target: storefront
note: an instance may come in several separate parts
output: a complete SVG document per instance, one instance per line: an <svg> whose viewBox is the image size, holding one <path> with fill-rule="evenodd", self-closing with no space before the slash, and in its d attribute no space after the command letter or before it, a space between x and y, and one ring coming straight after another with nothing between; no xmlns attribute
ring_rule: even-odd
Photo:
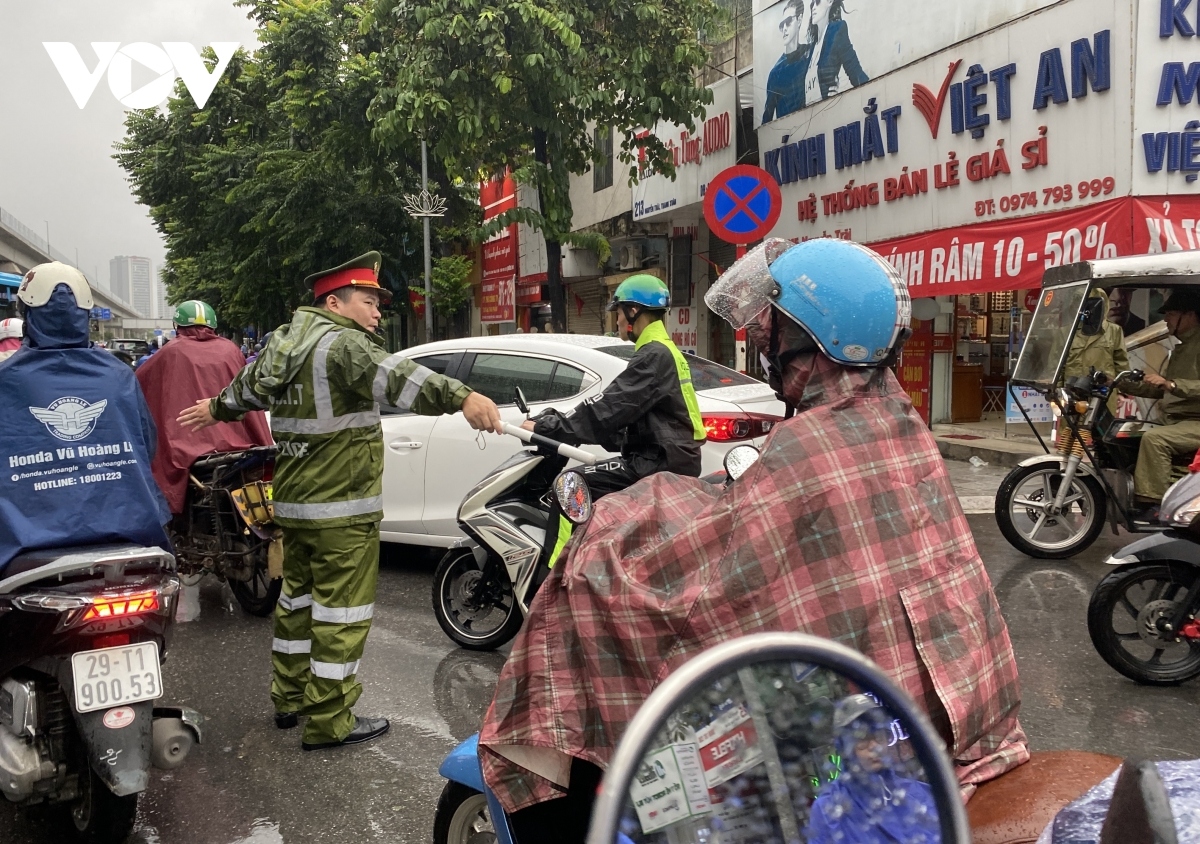
<svg viewBox="0 0 1200 844"><path fill-rule="evenodd" d="M505 226L481 246L480 322L487 334L512 333L516 328L516 288L518 273L519 237L517 223ZM480 198L484 222L517 207L517 188L514 180L507 174L482 183L480 187Z"/></svg>
<svg viewBox="0 0 1200 844"><path fill-rule="evenodd" d="M917 8L872 0L842 9L840 21L814 23L851 46L817 57L823 72L803 78L774 70L787 67L792 45L780 23L791 6L758 0L755 22L755 56L772 70L755 110L763 165L781 184L785 210L773 234L795 240L829 236L869 243L902 273L919 308L899 374L928 421L973 421L999 401L1028 319L1024 291L1038 288L1045 269L1079 260L1197 248L1200 201L1200 125L1193 121L1200 65L1191 61L1198 14L1189 4L1156 0L932 0Z"/></svg>
<svg viewBox="0 0 1200 844"><path fill-rule="evenodd" d="M697 119L694 133L676 124L659 124L652 131L674 155L675 179L644 168L633 188L633 223L655 232L665 245L666 260L660 263L661 275L671 288L672 308L668 316L668 330L680 350L725 363L723 349L732 352L732 333L726 342L721 326L725 324L714 316L702 301L718 267L725 270L733 261L725 259L722 242L710 234L703 217L703 198L709 182L724 169L738 162L737 130L739 85L750 87L750 81L725 78L709 86L714 95L703 119Z"/></svg>

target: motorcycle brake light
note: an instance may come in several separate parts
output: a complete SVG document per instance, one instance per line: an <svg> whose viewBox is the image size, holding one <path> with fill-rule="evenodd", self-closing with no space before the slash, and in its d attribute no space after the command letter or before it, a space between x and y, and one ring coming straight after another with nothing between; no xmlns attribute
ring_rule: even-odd
<svg viewBox="0 0 1200 844"><path fill-rule="evenodd" d="M96 597L80 619L80 623L133 615L159 610L161 606L157 590L123 595Z"/></svg>
<svg viewBox="0 0 1200 844"><path fill-rule="evenodd" d="M131 636L127 633L118 633L99 636L95 637L91 643L93 648L100 649L128 645L131 640Z"/></svg>

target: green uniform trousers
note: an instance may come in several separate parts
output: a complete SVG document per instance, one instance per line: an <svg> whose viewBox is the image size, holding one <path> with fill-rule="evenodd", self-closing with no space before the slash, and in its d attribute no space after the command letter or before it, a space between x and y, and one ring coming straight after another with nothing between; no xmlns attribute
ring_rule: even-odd
<svg viewBox="0 0 1200 844"><path fill-rule="evenodd" d="M315 529L283 528L284 553L282 590L275 614L271 695L277 712L296 712L308 716L302 739L309 744L341 740L353 729L355 720L351 710L363 691L356 677L373 614L379 563L379 526L378 522L334 528Z"/></svg>
<svg viewBox="0 0 1200 844"><path fill-rule="evenodd" d="M1200 449L1200 420L1186 420L1153 429L1144 434L1141 439L1134 477L1136 495L1148 499L1160 500L1171 484L1172 459L1177 455L1191 457Z"/></svg>

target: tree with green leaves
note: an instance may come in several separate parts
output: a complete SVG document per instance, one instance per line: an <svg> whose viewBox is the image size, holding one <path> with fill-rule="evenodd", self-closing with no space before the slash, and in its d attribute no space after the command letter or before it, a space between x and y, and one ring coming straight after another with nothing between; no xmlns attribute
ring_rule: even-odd
<svg viewBox="0 0 1200 844"><path fill-rule="evenodd" d="M560 274L561 243L593 247L605 260L609 245L599 236L573 233L568 178L602 162L590 127L607 127L621 138L620 159L634 170L638 151L644 149L647 166L673 174L673 163L665 146L654 135L636 135L661 119L694 128L693 119L712 98L696 77L708 57L699 35L713 26L718 9L710 0L373 0L363 26L380 47L376 62L382 88L372 107L376 137L387 145L411 143L413 135L424 135L452 174L468 180L510 169L518 181L537 188L540 207L512 209L488 221L478 234L482 240L513 222L523 222L540 231L546 239L553 328L566 331L565 293Z"/></svg>
<svg viewBox="0 0 1200 844"><path fill-rule="evenodd" d="M420 227L403 209L403 194L419 192L420 153L414 142L396 141L384 152L373 138L367 110L381 86L379 72L370 59L377 46L360 31L361 4L342 0L239 0L257 23L261 46L255 54L237 53L202 111L180 84L165 110L131 111L115 157L127 174L135 197L146 206L168 246L164 274L171 301L198 297L216 306L225 325L255 324L269 329L286 320L295 307L308 301L302 282L305 275L376 248L385 255L384 276L395 290L406 290L406 277L421 273ZM472 192L456 191L441 169L431 174L450 201L450 219L477 221L480 214ZM408 308L408 296L396 296L396 307Z"/></svg>

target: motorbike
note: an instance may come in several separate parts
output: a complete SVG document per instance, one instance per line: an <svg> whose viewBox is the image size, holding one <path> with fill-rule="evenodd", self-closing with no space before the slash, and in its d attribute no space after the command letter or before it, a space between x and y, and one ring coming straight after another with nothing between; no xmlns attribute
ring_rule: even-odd
<svg viewBox="0 0 1200 844"><path fill-rule="evenodd" d="M1107 410L1108 397L1124 381L1137 382L1144 374L1135 369L1111 377L1099 371L1064 380L1063 371L1089 293L1094 289L1141 288L1195 284L1190 268L1172 264L1159 255L1134 258L1087 261L1048 270L1043 280L1043 289L1010 384L1036 391L1046 398L1057 421L1052 451L1041 438L1022 406L1022 413L1047 453L1023 461L1006 476L996 494L995 514L999 530L1014 548L1034 558L1069 559L1091 546L1107 522L1115 535L1119 528L1138 533L1161 531L1161 525L1140 518L1133 494L1133 474L1142 435L1157 426L1150 420L1132 417L1114 418ZM1167 338L1165 324L1159 323L1128 339L1128 349L1152 346ZM1177 475L1184 471L1183 465L1174 468Z"/></svg>
<svg viewBox="0 0 1200 844"><path fill-rule="evenodd" d="M163 692L160 663L167 647L179 584L173 556L160 548L113 545L40 550L15 557L0 573L0 707L0 790L8 801L23 806L49 802L65 808L81 841L101 844L123 842L134 824L140 793L148 787L150 765L166 770L178 767L201 737L201 716L194 710L157 704Z"/></svg>
<svg viewBox="0 0 1200 844"><path fill-rule="evenodd" d="M1159 517L1165 530L1127 545L1108 558L1106 564L1116 567L1099 582L1088 605L1088 628L1093 645L1105 661L1118 672L1143 685L1176 685L1200 675L1200 540L1200 473L1193 473L1175 483L1164 496Z"/></svg>
<svg viewBox="0 0 1200 844"><path fill-rule="evenodd" d="M570 458L589 466L597 464L597 456L505 423L502 431L533 445L504 461L467 493L459 509L458 522L467 537L448 549L434 572L432 599L435 615L444 632L461 647L473 650L493 650L511 640L518 632L541 579L547 535L552 516L552 487ZM516 402L521 411L528 414L528 406L518 387Z"/></svg>
<svg viewBox="0 0 1200 844"><path fill-rule="evenodd" d="M217 453L200 457L191 466L184 510L171 521L170 532L182 581L192 586L207 572L229 584L235 598L244 611L254 616L265 617L273 611L282 587L282 532L273 522L270 483L272 479L276 446L263 446L240 451Z"/></svg>
<svg viewBox="0 0 1200 844"><path fill-rule="evenodd" d="M1033 841L1067 805L1113 773L1121 759L1079 751L1038 752L1026 763L982 785L965 807L950 760L928 718L873 662L843 646L802 633L762 633L738 638L701 653L669 675L647 699L625 729L602 780L591 815L587 844L627 844L663 841L686 844L721 841L912 841L966 844L972 840L1003 844ZM439 771L447 779L434 820L434 844L469 844L480 841L518 844L510 820L482 778L477 736L472 736L448 754ZM1125 776L1145 772L1141 766L1126 764L1110 800L1128 811L1112 814L1162 833L1174 829L1164 790L1130 786ZM1125 828L1126 836L1070 840L1175 840Z"/></svg>

